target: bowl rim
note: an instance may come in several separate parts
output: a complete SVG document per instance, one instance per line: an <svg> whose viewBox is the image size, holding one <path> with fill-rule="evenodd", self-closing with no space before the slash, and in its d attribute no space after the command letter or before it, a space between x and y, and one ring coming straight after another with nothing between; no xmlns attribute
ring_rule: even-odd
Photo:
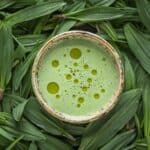
<svg viewBox="0 0 150 150"><path fill-rule="evenodd" d="M40 104L44 109L47 112L58 119L67 122L77 124L88 123L103 117L104 116L115 106L118 101L121 94L123 90L124 84L124 72L122 63L119 55L117 52L106 40L99 36L93 33L85 31L77 30L73 30L75 31L70 31L64 32L55 36L47 41L41 48L37 54L34 61L32 68L32 84L33 90L37 99ZM72 38L76 36L79 36L85 38L91 39L95 41L102 46L104 46L107 51L108 51L109 55L113 55L111 57L115 60L115 64L119 73L119 83L116 91L114 95L108 103L103 108L96 112L90 115L82 116L73 116L66 114L62 112L59 112L54 109L48 105L42 96L42 95L40 92L38 85L38 80L37 76L38 72L38 67L39 63L45 54L49 51L48 49L49 47L55 45L53 44L57 44L57 42L66 38L72 37Z"/></svg>

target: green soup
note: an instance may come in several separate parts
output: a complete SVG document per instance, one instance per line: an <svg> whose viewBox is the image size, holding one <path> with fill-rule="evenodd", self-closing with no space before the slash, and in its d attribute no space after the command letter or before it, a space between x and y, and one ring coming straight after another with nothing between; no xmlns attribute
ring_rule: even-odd
<svg viewBox="0 0 150 150"><path fill-rule="evenodd" d="M44 99L52 109L53 108L55 111L67 114L73 116L82 116L91 115L96 112L101 110L107 104L108 104L111 99L115 93L117 89L119 82L119 74L116 66L114 61L111 56L104 47L90 41L91 40L77 39L66 39L61 41L54 46L48 49L47 53L40 62L38 73L38 79L39 89Z"/></svg>

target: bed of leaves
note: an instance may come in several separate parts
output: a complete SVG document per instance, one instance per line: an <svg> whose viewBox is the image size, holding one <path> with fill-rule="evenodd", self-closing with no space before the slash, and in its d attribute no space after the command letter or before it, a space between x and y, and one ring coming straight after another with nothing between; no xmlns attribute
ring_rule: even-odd
<svg viewBox="0 0 150 150"><path fill-rule="evenodd" d="M0 150L71 150L75 149L82 150L146 150L150 149L150 0L0 0L0 101ZM37 102L32 90L31 81L31 70L32 64L37 52L43 44L45 42L52 37L67 30L83 30L92 32L102 37L111 43L120 55L124 66L125 80L125 84L124 91L116 107L106 116L102 119L85 125L74 125L62 122L54 118L43 111Z"/></svg>

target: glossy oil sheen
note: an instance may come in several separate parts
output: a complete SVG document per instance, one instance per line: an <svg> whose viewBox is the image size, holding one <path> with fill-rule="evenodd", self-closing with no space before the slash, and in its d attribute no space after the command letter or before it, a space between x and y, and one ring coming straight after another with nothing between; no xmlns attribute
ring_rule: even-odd
<svg viewBox="0 0 150 150"><path fill-rule="evenodd" d="M104 107L109 102L116 91L119 83L119 74L116 66L110 54L106 51L104 47L98 45L88 40L80 39L68 39L60 42L56 45L49 49L46 55L42 59L39 66L38 77L39 89L44 99L48 104L48 105L54 109L58 112L64 113L73 116L82 116L91 115ZM51 84L54 87L50 87Z"/></svg>

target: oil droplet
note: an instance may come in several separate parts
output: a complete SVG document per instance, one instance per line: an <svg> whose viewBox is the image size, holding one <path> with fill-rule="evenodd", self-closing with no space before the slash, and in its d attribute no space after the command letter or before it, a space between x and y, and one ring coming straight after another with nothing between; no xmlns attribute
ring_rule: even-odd
<svg viewBox="0 0 150 150"><path fill-rule="evenodd" d="M59 65L59 61L57 60L53 60L52 63L53 68L54 67L58 67Z"/></svg>
<svg viewBox="0 0 150 150"><path fill-rule="evenodd" d="M76 63L72 64L76 67L78 66L78 63L74 62Z"/></svg>
<svg viewBox="0 0 150 150"><path fill-rule="evenodd" d="M60 97L60 95L56 95L56 98L59 99Z"/></svg>
<svg viewBox="0 0 150 150"><path fill-rule="evenodd" d="M97 70L95 69L94 69L90 72L94 75L98 74L97 73Z"/></svg>
<svg viewBox="0 0 150 150"><path fill-rule="evenodd" d="M49 83L48 83L47 87L47 91L51 94L56 94L59 90L59 85L55 82L51 82Z"/></svg>
<svg viewBox="0 0 150 150"><path fill-rule="evenodd" d="M81 105L79 104L77 104L78 109Z"/></svg>
<svg viewBox="0 0 150 150"><path fill-rule="evenodd" d="M84 69L88 69L89 67L89 65L88 64L84 64L83 68L84 66Z"/></svg>
<svg viewBox="0 0 150 150"><path fill-rule="evenodd" d="M88 49L87 48L87 52L90 52L92 50Z"/></svg>
<svg viewBox="0 0 150 150"><path fill-rule="evenodd" d="M74 94L71 96L74 98L77 96Z"/></svg>
<svg viewBox="0 0 150 150"><path fill-rule="evenodd" d="M81 50L77 48L72 48L70 52L70 54L71 58L75 59L79 59L81 56Z"/></svg>
<svg viewBox="0 0 150 150"><path fill-rule="evenodd" d="M87 78L87 82L90 83L92 82L92 79L91 78Z"/></svg>
<svg viewBox="0 0 150 150"><path fill-rule="evenodd" d="M102 61L106 61L106 58L104 57L103 56Z"/></svg>
<svg viewBox="0 0 150 150"><path fill-rule="evenodd" d="M101 92L104 93L105 93L105 89L101 89Z"/></svg>
<svg viewBox="0 0 150 150"><path fill-rule="evenodd" d="M82 89L82 91L85 91L83 92L87 91L87 87L85 86L83 86Z"/></svg>
<svg viewBox="0 0 150 150"><path fill-rule="evenodd" d="M84 98L83 97L79 97L78 100L79 103L83 103L84 102Z"/></svg>
<svg viewBox="0 0 150 150"><path fill-rule="evenodd" d="M95 99L99 99L100 97L101 96L97 93L95 93L94 96Z"/></svg>
<svg viewBox="0 0 150 150"><path fill-rule="evenodd" d="M74 83L76 84L80 81L78 79L74 79Z"/></svg>
<svg viewBox="0 0 150 150"><path fill-rule="evenodd" d="M73 77L69 74L67 74L66 77L67 80L71 80L72 78Z"/></svg>

